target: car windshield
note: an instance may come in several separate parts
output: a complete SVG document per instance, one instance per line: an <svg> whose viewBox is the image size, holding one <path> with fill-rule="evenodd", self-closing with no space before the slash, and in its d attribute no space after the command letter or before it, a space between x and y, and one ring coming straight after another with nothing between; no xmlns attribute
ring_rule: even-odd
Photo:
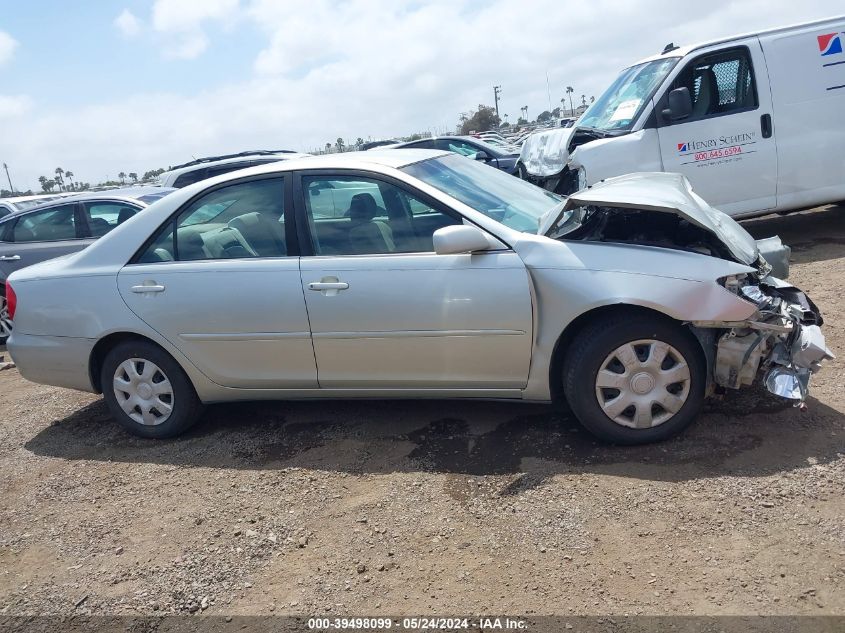
<svg viewBox="0 0 845 633"><path fill-rule="evenodd" d="M624 131L629 130L649 99L662 81L680 58L673 57L644 63L623 70L607 90L587 109L578 122L578 126L610 131Z"/></svg>
<svg viewBox="0 0 845 633"><path fill-rule="evenodd" d="M423 161L406 166L403 171L512 229L524 232L536 233L543 217L564 201L561 197L487 165L456 155L449 155Z"/></svg>

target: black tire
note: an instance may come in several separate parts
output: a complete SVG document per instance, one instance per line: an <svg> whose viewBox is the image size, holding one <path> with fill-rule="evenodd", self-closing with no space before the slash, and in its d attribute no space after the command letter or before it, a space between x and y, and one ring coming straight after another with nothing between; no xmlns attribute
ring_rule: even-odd
<svg viewBox="0 0 845 633"><path fill-rule="evenodd" d="M659 315L629 312L610 315L597 319L579 332L567 351L563 365L563 390L568 403L576 417L587 430L600 439L617 444L632 445L663 441L679 433L693 422L703 406L706 386L706 362L700 344L691 332L678 323ZM599 370L611 353L627 343L643 340L652 340L669 344L682 357L689 369L688 389L684 404L665 421L649 428L631 428L615 421L606 414L599 402L596 383ZM610 389L608 398L606 404L620 391ZM658 416L671 414L658 408ZM667 389L679 389L679 385L673 385Z"/></svg>
<svg viewBox="0 0 845 633"><path fill-rule="evenodd" d="M520 179L528 181L528 176L527 171L524 165L520 162L521 163L517 163L517 169L516 174Z"/></svg>
<svg viewBox="0 0 845 633"><path fill-rule="evenodd" d="M0 319L2 319L2 322L0 322L0 345L4 345L8 339L8 335L6 332L6 319L3 317L6 317L6 301L5 292L0 291ZM6 284L0 284L4 289Z"/></svg>
<svg viewBox="0 0 845 633"><path fill-rule="evenodd" d="M112 415L126 430L135 435L146 438L162 439L176 436L187 430L196 422L203 411L203 407L190 380L176 361L166 352L155 344L141 340L130 340L118 344L107 353L103 361L100 380L104 398ZM172 407L168 417L163 421L154 425L145 425L129 416L119 404L115 388L115 375L119 366L131 359L140 359L156 365L161 371L146 381L150 386L163 377L169 381L172 393L168 399ZM156 411L150 415L162 417L160 412ZM142 411L138 408L135 415L140 416Z"/></svg>

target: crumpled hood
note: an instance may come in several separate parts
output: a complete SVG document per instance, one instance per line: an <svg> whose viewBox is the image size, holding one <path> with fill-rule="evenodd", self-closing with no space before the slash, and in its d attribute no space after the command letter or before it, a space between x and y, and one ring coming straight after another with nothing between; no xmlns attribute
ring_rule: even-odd
<svg viewBox="0 0 845 633"><path fill-rule="evenodd" d="M570 139L577 128L571 127L569 128L556 128L532 134L526 138L522 146L519 160L525 167L529 174L539 177L545 177L555 175L561 172L566 165L569 157L567 149Z"/></svg>
<svg viewBox="0 0 845 633"><path fill-rule="evenodd" d="M580 206L601 206L622 209L641 209L675 214L711 233L726 245L737 261L752 266L758 262L759 252L757 244L752 236L728 215L711 207L693 191L689 180L681 174L658 172L640 172L607 179L571 195L556 214L551 214L542 220L538 233L547 234L558 222L561 216L567 211Z"/></svg>

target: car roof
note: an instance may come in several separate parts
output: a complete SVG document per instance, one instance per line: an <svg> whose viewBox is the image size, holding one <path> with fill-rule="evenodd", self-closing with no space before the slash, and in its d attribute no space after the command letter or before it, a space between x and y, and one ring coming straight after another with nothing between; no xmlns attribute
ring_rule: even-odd
<svg viewBox="0 0 845 633"><path fill-rule="evenodd" d="M279 151L261 151L245 152L224 156L203 158L179 165L174 166L161 174L160 178L170 177L187 173L204 168L255 160L263 160L271 162L275 159L279 161L288 160L301 157L309 156L309 154L299 153L289 150L281 150Z"/></svg>
<svg viewBox="0 0 845 633"><path fill-rule="evenodd" d="M138 186L94 192L82 192L72 195L50 200L31 208L15 212L0 218L0 224L35 212L70 203L101 200L112 200L143 205L147 206L152 203L141 200L142 197L159 194L163 197L176 189L169 187L145 186Z"/></svg>
<svg viewBox="0 0 845 633"><path fill-rule="evenodd" d="M129 201L142 201L140 199L146 196L158 194L165 195L175 190L173 187L163 187L152 185L138 186L126 187L94 192L81 192L75 195L63 198L62 200L50 201L50 204L92 200L109 199L119 199Z"/></svg>
<svg viewBox="0 0 845 633"><path fill-rule="evenodd" d="M288 160L281 163L271 163L252 167L236 172L231 172L225 176L244 173L263 173L277 171L289 171L307 169L341 168L345 169L366 168L375 165L398 169L434 157L450 155L450 151L408 148L389 149L380 147L364 151L348 152L310 156Z"/></svg>

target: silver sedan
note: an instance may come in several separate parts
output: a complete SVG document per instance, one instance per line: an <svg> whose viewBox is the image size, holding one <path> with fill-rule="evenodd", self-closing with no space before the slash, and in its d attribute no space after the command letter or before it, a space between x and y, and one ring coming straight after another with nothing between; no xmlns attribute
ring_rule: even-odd
<svg viewBox="0 0 845 633"><path fill-rule="evenodd" d="M13 273L8 284L10 314L15 324L8 348L24 376L33 381L103 394L114 417L134 434L157 438L177 435L198 420L205 403L241 400L311 398L488 398L546 402L564 398L583 425L602 439L629 444L661 440L681 431L696 417L707 394L763 381L778 396L804 401L810 376L830 354L821 332L822 317L808 296L771 273L787 276L788 251L776 238L757 244L739 225L701 200L682 176L662 173L625 175L563 198L463 157L426 150L384 150L291 160L227 174L179 190L119 226L84 251Z"/></svg>

